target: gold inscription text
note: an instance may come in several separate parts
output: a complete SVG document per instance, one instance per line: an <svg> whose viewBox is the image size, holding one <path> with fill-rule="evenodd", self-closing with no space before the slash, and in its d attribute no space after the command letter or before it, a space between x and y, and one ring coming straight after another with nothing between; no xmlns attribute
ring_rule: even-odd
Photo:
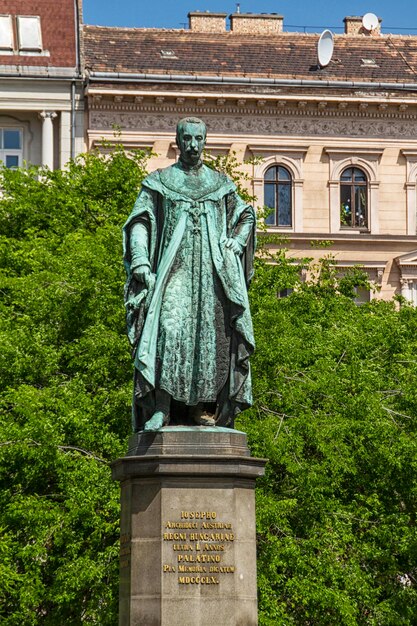
<svg viewBox="0 0 417 626"><path fill-rule="evenodd" d="M181 584L219 584L219 579L213 576L197 576L193 577L185 576L180 576L177 581Z"/></svg>
<svg viewBox="0 0 417 626"><path fill-rule="evenodd" d="M213 511L181 511L181 519L216 519L217 515L217 513Z"/></svg>

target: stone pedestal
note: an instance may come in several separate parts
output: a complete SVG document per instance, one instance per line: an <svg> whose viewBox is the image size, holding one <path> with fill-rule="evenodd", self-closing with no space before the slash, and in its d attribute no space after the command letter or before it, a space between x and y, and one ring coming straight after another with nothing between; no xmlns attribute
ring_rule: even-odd
<svg viewBox="0 0 417 626"><path fill-rule="evenodd" d="M156 433L139 433L131 438L127 456L113 462L113 478L121 482L121 504L120 603L119 626L257 626L255 515L254 480L264 473L265 460L250 458L244 433L226 428L182 427L167 427Z"/></svg>

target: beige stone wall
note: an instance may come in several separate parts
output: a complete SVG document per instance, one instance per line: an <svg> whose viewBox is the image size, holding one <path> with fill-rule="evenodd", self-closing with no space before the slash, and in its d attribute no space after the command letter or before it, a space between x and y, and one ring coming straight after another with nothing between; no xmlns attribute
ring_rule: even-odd
<svg viewBox="0 0 417 626"><path fill-rule="evenodd" d="M380 170L380 193L379 204L380 230L381 234L403 235L407 233L406 194L406 166L405 159L401 156L399 147L390 147L385 149L381 159Z"/></svg>
<svg viewBox="0 0 417 626"><path fill-rule="evenodd" d="M316 145L311 145L306 155L304 166L304 175L305 177L303 190L304 202L304 232L320 233L329 233L330 227L330 212L328 183L329 177L329 165L327 156L323 154L323 145L318 144Z"/></svg>
<svg viewBox="0 0 417 626"><path fill-rule="evenodd" d="M339 233L347 233L346 229L338 227L332 229L330 222L331 204L329 182L331 175L331 166L329 157L326 153L328 142L306 137L289 139L284 142L280 137L267 137L274 149L265 148L260 151L248 149L248 145L263 144L267 138L261 136L254 138L227 138L223 148L218 147L218 136L208 143L208 150L212 144L212 154L233 153L238 160L255 157L258 161L267 163L273 154L276 163L281 163L290 170L295 180L298 176L288 163L295 159L284 156L293 149L297 152L297 140L309 145L303 157L298 157L302 165L302 185L303 215L301 232L331 235ZM378 167L378 203L376 208L379 226L375 233L371 222L369 234L407 236L407 191L406 184L407 178L406 161L401 152L401 146L389 146L383 148ZM149 163L149 169L164 168L176 161L177 156L174 139L174 135L147 139L135 143L131 133L124 136L126 146L151 148L155 154ZM258 185L256 190L249 181L248 186L258 197L258 204L263 205L263 188ZM340 141L339 146L347 153L356 154L357 148L353 143L350 147ZM242 169L252 178L256 177L254 165L245 165ZM112 141L111 133L99 132L97 136L97 145L104 136ZM363 169L362 161L366 161L365 157L361 157L360 161L354 165ZM263 181L262 166L258 177L259 181ZM298 207L296 203L293 210L297 213ZM353 234L359 234L354 229ZM372 207L368 206L369 212Z"/></svg>
<svg viewBox="0 0 417 626"><path fill-rule="evenodd" d="M255 108L243 115L242 108L231 111L227 109L227 94L217 95L214 108L207 93L196 114L207 122L209 129L207 147L214 155L232 153L241 162L254 156L255 162L242 166L249 179L244 185L257 196L257 206L263 206L263 182L266 169L273 164L281 164L291 172L293 183L293 224L291 228L270 228L270 232L284 234L288 240L289 254L297 258L311 257L318 258L330 252L341 269L361 263L380 290L371 297L389 299L394 295L411 293L409 280L417 282L417 247L416 224L417 202L417 135L413 119L406 118L400 111L398 121L379 113L379 109L368 115L358 117L335 115L328 109L320 117L314 111L295 116L290 108L286 114L263 108L261 115ZM116 100L114 110L105 99L90 111L88 138L90 148L101 143L102 138L115 141L111 124L116 123L122 128L119 140L127 147L150 147L155 154L148 165L150 170L169 166L179 157L175 142L175 124L181 117L192 114L183 93L180 99L165 97L160 111L155 112L154 100L143 98L134 112L131 103L125 105ZM340 174L345 167L361 167L368 177L369 231L340 228ZM333 241L331 248L311 248L311 240ZM159 121L155 127L155 114ZM220 98L222 110L218 110Z"/></svg>
<svg viewBox="0 0 417 626"><path fill-rule="evenodd" d="M292 230L271 228L270 232L281 233L289 237L289 255L297 258L312 257L318 259L327 254L333 255L337 264L343 267L356 264L362 264L378 288L371 296L377 299L391 299L393 295L401 293L400 272L394 259L417 248L416 239L406 241L406 213L407 209L406 180L406 164L399 147L389 146L384 149L379 164L379 239L375 240L371 233L367 234L341 229L331 233L330 226L329 159L325 152L326 142L317 142L313 137L305 143L311 143L303 158L303 183L302 190L303 208L302 231L307 236L303 241L294 243L291 239ZM150 168L165 167L173 162L172 151L169 156L167 149L169 142L163 144L159 141L152 146L155 153L164 145L164 149L150 162ZM255 156L259 159L259 155L245 149L245 142L230 143L230 150L239 158ZM334 242L329 248L312 249L308 239L309 235L315 238ZM253 178L254 172L254 165L242 168ZM270 158L272 153L265 149L262 154L265 159ZM278 155L280 138L275 138L275 145ZM266 138L260 136L257 141L261 145ZM402 240L392 242L391 236ZM253 186L247 184L249 191L253 191ZM299 208L296 203L294 209L295 213ZM287 150L289 142L284 145ZM388 241L383 241L385 235Z"/></svg>
<svg viewBox="0 0 417 626"><path fill-rule="evenodd" d="M321 142L314 138L294 138L283 143L281 138L276 137L274 142L274 151L279 154L281 145L282 154L289 150L292 143L302 139L304 143L310 144L303 160L303 225L302 232L333 234L347 231L338 224L336 228L332 228L330 223L331 203L329 184L331 177L331 161L325 150L340 149L347 155L361 155L353 166L363 169L368 159L362 145L358 145L351 141L349 146L346 140L338 142L333 140L333 147L328 149L329 143L324 141ZM378 228L370 221L370 234L393 235L407 235L407 218L406 161L402 155L400 146L388 145L380 149L381 157L370 154L369 163L374 166L378 160L377 179L377 206L368 205L369 212L374 208L378 221ZM270 153L265 149L261 155L252 152L252 156L267 159ZM347 167L351 166L351 162L345 162L343 153L340 160ZM258 143L262 144L266 139L259 136ZM340 190L337 191L337 201L339 204ZM262 191L258 200L262 205Z"/></svg>

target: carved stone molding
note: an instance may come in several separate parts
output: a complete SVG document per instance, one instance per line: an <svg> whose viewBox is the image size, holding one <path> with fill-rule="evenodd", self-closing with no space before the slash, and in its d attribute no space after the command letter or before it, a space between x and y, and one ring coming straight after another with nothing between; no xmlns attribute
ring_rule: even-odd
<svg viewBox="0 0 417 626"><path fill-rule="evenodd" d="M204 108L205 114L218 114L221 106L221 114L225 116L244 113L248 116L275 116L277 110L284 115L291 116L346 117L378 120L391 119L398 121L407 120L417 120L416 108L414 100L409 104L390 102L345 100L339 101L313 98L305 99L300 98L278 99L259 96L255 98L249 94L227 96L202 93L144 93L139 95L128 90L122 92L113 93L109 92L98 93L94 91L88 93L88 105L90 110L115 110L123 112L140 111L144 114L149 113L176 113L180 105L186 114L192 112L198 100L198 106Z"/></svg>
<svg viewBox="0 0 417 626"><path fill-rule="evenodd" d="M241 114L237 115L214 115L202 109L198 114L204 117L209 132L218 134L227 133L250 135L287 135L305 136L383 138L388 139L417 139L417 125L414 120L378 119L355 117L356 118L325 117L315 114L306 115L300 119L299 115L287 115L279 113L270 116ZM184 109L177 108L173 113L161 112L147 113L142 111L96 110L90 110L90 129L111 129L116 125L125 130L152 131L171 132L180 117L196 111L184 107Z"/></svg>
<svg viewBox="0 0 417 626"><path fill-rule="evenodd" d="M44 120L48 119L53 120L57 117L57 113L54 111L43 111L38 113L38 115L40 119Z"/></svg>
<svg viewBox="0 0 417 626"><path fill-rule="evenodd" d="M412 150L402 149L401 152L406 159L407 179L406 183L407 205L407 234L411 235L415 235L417 231L417 199L416 195L417 173L417 150Z"/></svg>

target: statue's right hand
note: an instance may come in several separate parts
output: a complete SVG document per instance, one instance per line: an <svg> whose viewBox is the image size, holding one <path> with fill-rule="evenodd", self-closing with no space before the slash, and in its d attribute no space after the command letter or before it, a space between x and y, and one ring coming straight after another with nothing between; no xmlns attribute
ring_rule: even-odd
<svg viewBox="0 0 417 626"><path fill-rule="evenodd" d="M149 272L149 273L145 278L145 283L149 291L153 292L152 291L155 285L156 279L156 275L151 272Z"/></svg>
<svg viewBox="0 0 417 626"><path fill-rule="evenodd" d="M147 287L150 279L151 273L150 269L148 265L140 265L133 270L133 275L138 281L144 283Z"/></svg>

